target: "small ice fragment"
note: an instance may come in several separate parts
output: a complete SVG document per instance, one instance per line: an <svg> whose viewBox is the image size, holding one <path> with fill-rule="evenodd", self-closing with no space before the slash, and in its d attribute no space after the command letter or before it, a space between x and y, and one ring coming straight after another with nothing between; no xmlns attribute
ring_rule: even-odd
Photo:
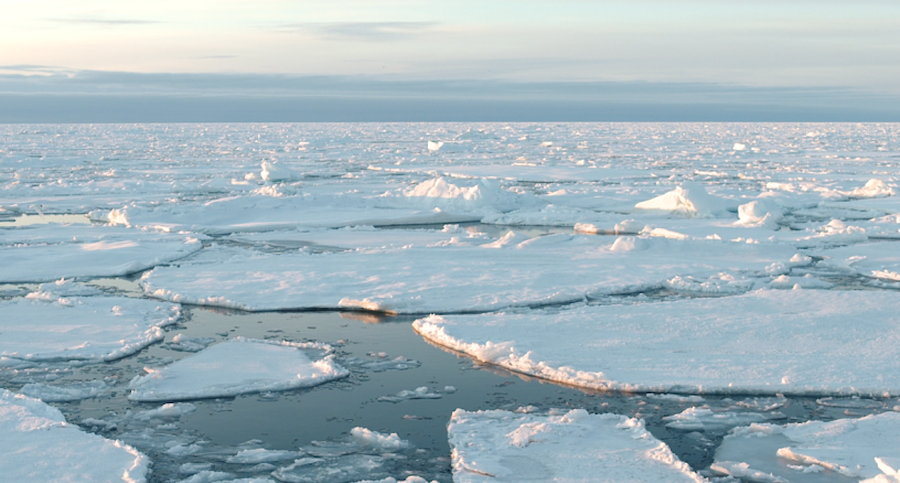
<svg viewBox="0 0 900 483"><path fill-rule="evenodd" d="M734 143L732 150L737 151L742 151L746 149L746 145L742 143Z"/></svg>
<svg viewBox="0 0 900 483"><path fill-rule="evenodd" d="M400 439L397 433L387 434L369 430L368 428L356 427L351 430L351 436L358 441L370 446L389 451L410 448L410 442Z"/></svg>

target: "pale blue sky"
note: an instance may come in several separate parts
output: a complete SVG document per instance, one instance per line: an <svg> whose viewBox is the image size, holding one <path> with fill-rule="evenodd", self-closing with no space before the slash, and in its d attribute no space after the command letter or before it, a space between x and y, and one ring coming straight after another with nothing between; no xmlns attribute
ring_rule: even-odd
<svg viewBox="0 0 900 483"><path fill-rule="evenodd" d="M218 0L214 1L0 0L0 93L10 93L9 76L56 73L77 77L88 71L154 74L205 74L215 84L216 74L311 76L353 76L384 81L421 81L472 80L525 83L540 82L631 82L704 84L768 88L822 87L846 89L865 95L900 97L900 1L763 0L551 1L524 0L438 1L356 1Z"/></svg>

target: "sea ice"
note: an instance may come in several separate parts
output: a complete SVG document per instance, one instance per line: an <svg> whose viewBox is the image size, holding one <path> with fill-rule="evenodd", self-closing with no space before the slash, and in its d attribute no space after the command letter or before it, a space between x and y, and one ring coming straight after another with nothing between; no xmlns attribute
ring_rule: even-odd
<svg viewBox="0 0 900 483"><path fill-rule="evenodd" d="M76 401L95 397L103 393L107 389L107 385L102 381L92 381L72 383L65 385L48 385L40 383L32 383L24 385L21 389L19 393L47 402L65 402Z"/></svg>
<svg viewBox="0 0 900 483"><path fill-rule="evenodd" d="M149 369L149 375L135 377L130 384L132 391L128 399L140 401L171 401L234 396L242 394L266 391L279 391L314 386L349 375L348 371L333 362L333 354L312 362L301 349L327 350L328 346L317 343L301 343L266 341L238 337L209 347L196 354L159 369Z"/></svg>
<svg viewBox="0 0 900 483"><path fill-rule="evenodd" d="M110 361L130 355L153 343L163 339L162 327L174 323L180 316L180 309L175 305L148 300L119 297L52 298L53 301L21 299L0 302L0 356L32 361L80 360L95 361Z"/></svg>
<svg viewBox="0 0 900 483"><path fill-rule="evenodd" d="M819 256L828 257L819 263L819 266L851 273L857 273L862 276L890 281L900 281L900 247L890 241L873 243L853 245L844 247L821 250L813 253Z"/></svg>
<svg viewBox="0 0 900 483"><path fill-rule="evenodd" d="M81 431L77 426L68 424L58 410L38 400L0 389L0 472L4 481L23 483L31 482L40 483L55 481L94 483L121 481L127 483L144 483L149 473L149 460L135 449L118 441L109 440L97 435Z"/></svg>
<svg viewBox="0 0 900 483"><path fill-rule="evenodd" d="M598 389L706 394L720 393L816 395L821 394L871 395L900 394L900 376L895 369L900 358L900 349L892 341L900 336L895 294L875 291L761 290L737 296L621 305L589 306L553 313L488 314L426 317L413 322L414 329L430 341L507 369L563 383Z"/></svg>
<svg viewBox="0 0 900 483"><path fill-rule="evenodd" d="M592 415L581 408L548 416L514 413L500 410L472 412L458 409L452 415L448 427L449 439L452 450L453 479L455 483L550 481L595 481L599 482L644 481L649 482L706 481L672 453L666 444L653 437L645 428L642 420L611 414Z"/></svg>
<svg viewBox="0 0 900 483"><path fill-rule="evenodd" d="M529 239L511 232L501 239L480 245L450 244L444 246L357 250L336 253L265 255L247 251L240 257L233 249L215 248L204 250L204 256L178 266L158 267L144 277L141 284L148 296L170 301L254 311L294 309L351 309L414 314L490 311L517 306L534 306L581 301L588 297L653 289L675 275L705 277L723 272L782 273L795 266L811 263L788 245L737 243L715 240L679 240L627 237L615 239L584 235L549 235Z"/></svg>
<svg viewBox="0 0 900 483"><path fill-rule="evenodd" d="M718 473L736 476L759 475L750 480L792 483L862 481L873 483L888 483L897 481L900 467L900 447L897 440L900 433L900 413L889 412L856 419L843 419L827 422L794 423L781 426L770 424L757 424L734 429L725 439L716 452L715 462L710 468Z"/></svg>
<svg viewBox="0 0 900 483"><path fill-rule="evenodd" d="M731 410L715 411L707 407L692 407L674 415L662 418L667 422L666 427L676 429L688 431L719 431L758 422L787 418L783 414L775 412L762 413L752 412L740 412Z"/></svg>
<svg viewBox="0 0 900 483"><path fill-rule="evenodd" d="M638 203L634 207L641 210L667 211L677 215L688 217L712 217L726 212L734 203L729 200L718 198L708 194L701 184L693 182L685 182L673 190L649 200Z"/></svg>

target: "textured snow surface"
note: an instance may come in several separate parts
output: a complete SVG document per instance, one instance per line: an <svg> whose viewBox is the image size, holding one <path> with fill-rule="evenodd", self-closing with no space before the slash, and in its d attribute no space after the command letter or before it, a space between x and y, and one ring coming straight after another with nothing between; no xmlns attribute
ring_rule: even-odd
<svg viewBox="0 0 900 483"><path fill-rule="evenodd" d="M135 449L122 443L84 432L73 425L68 424L58 410L38 400L0 389L0 465L3 481L22 483L70 482L75 483L125 482L130 483L145 482L148 474L150 461Z"/></svg>
<svg viewBox="0 0 900 483"><path fill-rule="evenodd" d="M0 357L37 361L69 360L108 361L128 356L155 342L162 340L164 336L161 327L174 323L181 316L178 306L157 301L120 297L57 298L44 291L31 294L36 298L0 301Z"/></svg>
<svg viewBox="0 0 900 483"><path fill-rule="evenodd" d="M900 338L900 325L895 292L799 290L784 291L762 290L731 297L626 305L590 306L550 313L499 314L432 316L414 321L413 326L425 339L508 369L559 382L591 388L642 391L697 393L817 394L900 395L900 347L894 342Z"/></svg>
<svg viewBox="0 0 900 483"><path fill-rule="evenodd" d="M211 346L196 354L159 369L148 369L149 375L135 377L130 384L132 391L128 398L139 401L170 401L222 397L265 391L279 391L314 386L349 375L348 371L335 363L331 354L313 361L300 349L327 350L327 346L314 343L303 343L279 342L239 338L234 338L222 343Z"/></svg>
<svg viewBox="0 0 900 483"><path fill-rule="evenodd" d="M889 483L898 481L900 466L900 445L897 438L900 433L900 413L890 412L856 419L839 419L834 421L797 423L781 426L770 424L756 424L734 429L726 438L716 453L716 460L712 467L716 472L738 476L756 475L750 481L791 482L803 483L807 482L864 481L871 483Z"/></svg>
<svg viewBox="0 0 900 483"><path fill-rule="evenodd" d="M85 278L119 276L142 271L160 264L183 258L201 249L201 244L196 238L103 226L73 225L37 225L13 228L0 228L0 265L3 269L0 273L0 283L53 281L62 278Z"/></svg>
<svg viewBox="0 0 900 483"><path fill-rule="evenodd" d="M209 249L204 259L152 270L140 282L148 296L175 302L224 307L255 311L309 308L349 308L398 313L467 312L580 301L586 297L659 288L665 280L678 275L710 276L726 271L760 274L781 272L809 262L787 245L738 243L715 240L681 240L627 237L615 238L561 234L530 238L511 232L499 240L478 245L461 238L452 238L443 246L353 250L340 253L261 255L249 251L241 256L231 249Z"/></svg>
<svg viewBox="0 0 900 483"><path fill-rule="evenodd" d="M654 482L705 481L672 453L666 444L658 440L645 430L642 420L611 414L592 415L581 408L548 416L522 414L499 410L473 412L457 409L452 415L448 429L455 483L555 481L562 482L617 482L628 481Z"/></svg>

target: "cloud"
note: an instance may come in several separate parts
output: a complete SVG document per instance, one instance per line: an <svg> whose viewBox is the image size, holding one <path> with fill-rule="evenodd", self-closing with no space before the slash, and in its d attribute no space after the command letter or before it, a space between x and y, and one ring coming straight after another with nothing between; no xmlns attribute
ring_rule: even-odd
<svg viewBox="0 0 900 483"><path fill-rule="evenodd" d="M146 74L129 72L73 71L64 75L13 75L6 71L61 72L59 67L26 65L0 66L0 122L51 122L330 121L900 121L900 97L856 89L836 87L760 87L714 83L635 82L515 82L495 80L415 80L368 76L305 76L242 74Z"/></svg>
<svg viewBox="0 0 900 483"><path fill-rule="evenodd" d="M305 23L289 24L278 26L276 30L286 32L308 32L330 40L346 40L391 41L408 40L413 37L425 34L431 31L440 24L436 22L317 22L313 23Z"/></svg>
<svg viewBox="0 0 900 483"><path fill-rule="evenodd" d="M160 21L136 19L127 19L121 18L117 19L111 18L89 17L71 17L69 18L47 18L46 20L50 22L67 24L80 25L107 26L126 26L143 25L160 24Z"/></svg>

